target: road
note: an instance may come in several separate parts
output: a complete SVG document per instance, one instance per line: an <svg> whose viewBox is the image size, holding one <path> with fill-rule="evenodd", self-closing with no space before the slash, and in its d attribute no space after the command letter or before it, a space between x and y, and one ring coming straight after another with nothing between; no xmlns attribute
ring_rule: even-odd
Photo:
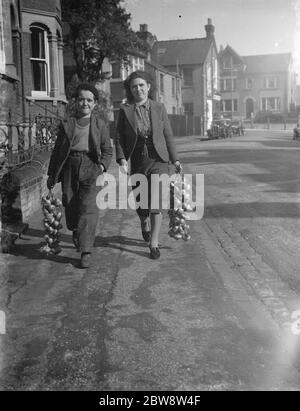
<svg viewBox="0 0 300 411"><path fill-rule="evenodd" d="M188 242L176 241L168 237L168 219L164 219L161 239L162 255L158 261L149 260L147 246L142 240L137 218L133 210L102 210L92 267L86 271L78 268L78 253L74 250L69 232L65 231L62 240L63 251L59 256L45 257L39 252L43 234L40 215L35 215L26 234L18 240L11 255L1 255L0 309L6 314L6 334L0 336L0 386L2 390L95 390L99 391L136 390L200 391L205 390L300 390L300 337L297 333L297 312L300 308L299 250L299 168L300 142L291 140L289 132L248 131L246 135L224 140L200 141L199 137L177 138L177 145L186 172L203 173L205 184L205 211L203 220L190 223L192 240Z"/></svg>

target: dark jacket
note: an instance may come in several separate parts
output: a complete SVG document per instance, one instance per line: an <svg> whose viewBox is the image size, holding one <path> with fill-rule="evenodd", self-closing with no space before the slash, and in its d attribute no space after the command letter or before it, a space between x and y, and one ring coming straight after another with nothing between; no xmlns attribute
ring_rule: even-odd
<svg viewBox="0 0 300 411"><path fill-rule="evenodd" d="M163 162L170 162L174 163L178 158L171 128L166 110L164 105L149 99L150 105L150 113L151 119L153 144L159 156ZM116 159L118 162L122 159L130 159L135 147L137 140L137 128L134 111L134 104L128 104L126 103L121 105L117 124L116 145Z"/></svg>
<svg viewBox="0 0 300 411"><path fill-rule="evenodd" d="M76 117L70 117L60 123L56 141L50 160L48 171L48 176L52 177L55 183L61 181L61 172L63 171L63 167L70 153L75 126L76 121ZM108 169L112 155L112 147L107 128L103 120L96 115L92 114L90 119L89 150L91 159L98 165L102 164L106 170Z"/></svg>

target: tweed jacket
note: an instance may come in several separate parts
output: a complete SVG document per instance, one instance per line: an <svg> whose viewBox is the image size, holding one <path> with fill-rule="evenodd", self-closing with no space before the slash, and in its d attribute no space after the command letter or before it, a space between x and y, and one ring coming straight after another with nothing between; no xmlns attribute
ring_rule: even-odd
<svg viewBox="0 0 300 411"><path fill-rule="evenodd" d="M171 128L166 110L164 105L149 99L150 105L150 113L152 129L152 137L154 146L159 156L163 162L170 162L174 163L178 158ZM121 105L117 125L117 129L115 145L116 145L116 159L118 163L122 159L129 160L134 150L137 140L137 127L134 110L134 104L125 103Z"/></svg>
<svg viewBox="0 0 300 411"><path fill-rule="evenodd" d="M48 171L48 176L52 177L55 183L61 180L61 175L65 162L70 154L74 133L76 122L76 117L69 117L61 122L58 132L56 141L50 160ZM89 145L89 150L92 160L98 165L103 164L105 171L108 169L112 155L112 147L109 136L108 130L103 120L96 115L92 114L90 120Z"/></svg>

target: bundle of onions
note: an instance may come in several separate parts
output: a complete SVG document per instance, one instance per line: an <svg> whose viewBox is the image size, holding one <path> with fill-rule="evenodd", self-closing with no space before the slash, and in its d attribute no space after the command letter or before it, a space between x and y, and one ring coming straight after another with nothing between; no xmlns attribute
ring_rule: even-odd
<svg viewBox="0 0 300 411"><path fill-rule="evenodd" d="M46 240L46 244L39 250L45 253L50 253L57 254L61 252L61 247L59 246L60 240L60 231L62 227L61 221L62 215L61 209L62 205L60 199L56 198L50 190L48 195L42 197L41 201L44 217L43 221L45 229L45 233L44 238Z"/></svg>
<svg viewBox="0 0 300 411"><path fill-rule="evenodd" d="M185 185L181 174L177 174L177 178L171 182L171 188L172 202L171 208L168 212L169 218L169 236L177 240L182 239L186 241L191 239L189 232L189 226L186 221L188 218L187 212L192 210L192 207L190 203L190 195L185 191L190 189L190 185Z"/></svg>

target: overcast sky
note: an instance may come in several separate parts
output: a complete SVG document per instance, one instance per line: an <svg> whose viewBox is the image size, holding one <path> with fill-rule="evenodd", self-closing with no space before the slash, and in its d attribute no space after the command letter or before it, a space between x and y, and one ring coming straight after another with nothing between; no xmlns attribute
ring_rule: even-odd
<svg viewBox="0 0 300 411"><path fill-rule="evenodd" d="M123 4L128 12L132 14L132 28L137 31L142 23L148 24L149 31L156 35L159 41L178 38L196 38L205 36L204 26L210 17L215 27L215 37L218 46L228 44L233 47L238 54L245 55L293 52L300 47L300 24L297 20L297 14L300 18L300 0L125 0ZM300 58L296 55L297 64L300 69Z"/></svg>

